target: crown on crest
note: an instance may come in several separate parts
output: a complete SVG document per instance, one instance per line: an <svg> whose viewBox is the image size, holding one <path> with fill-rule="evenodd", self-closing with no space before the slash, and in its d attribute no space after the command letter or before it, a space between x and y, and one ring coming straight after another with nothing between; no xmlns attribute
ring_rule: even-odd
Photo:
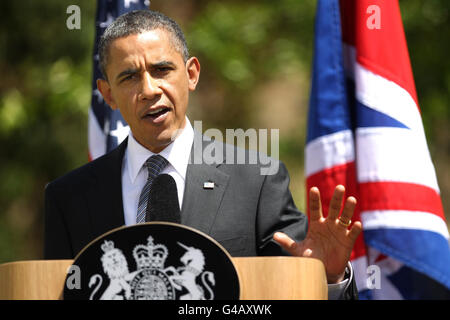
<svg viewBox="0 0 450 320"><path fill-rule="evenodd" d="M134 258L136 262L138 269L149 268L154 268L159 269L163 268L166 259L168 255L168 251L167 247L161 244L154 244L153 237L149 235L147 245L138 245L134 248L133 253Z"/></svg>
<svg viewBox="0 0 450 320"><path fill-rule="evenodd" d="M105 240L103 244L101 245L101 249L106 253L116 248L114 248L114 243L113 241L109 241Z"/></svg>

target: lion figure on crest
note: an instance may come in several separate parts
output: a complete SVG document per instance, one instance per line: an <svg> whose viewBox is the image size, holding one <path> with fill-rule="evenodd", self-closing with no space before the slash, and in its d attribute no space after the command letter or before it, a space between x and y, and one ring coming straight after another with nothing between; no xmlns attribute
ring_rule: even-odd
<svg viewBox="0 0 450 320"><path fill-rule="evenodd" d="M108 287L104 292L100 298L100 300L124 300L124 296L119 293L123 290L125 293L125 299L129 299L131 295L131 288L129 283L135 274L135 272L130 274L125 256L120 249L114 247L113 241L105 241L105 243L101 246L104 253L101 258L103 269L110 279L110 283ZM102 284L103 278L98 274L91 276L89 284L90 289L96 282L98 283L90 297L91 301Z"/></svg>

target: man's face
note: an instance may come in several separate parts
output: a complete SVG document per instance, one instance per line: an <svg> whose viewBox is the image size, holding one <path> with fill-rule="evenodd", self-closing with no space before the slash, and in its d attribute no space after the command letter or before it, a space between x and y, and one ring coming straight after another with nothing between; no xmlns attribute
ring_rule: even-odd
<svg viewBox="0 0 450 320"><path fill-rule="evenodd" d="M199 78L200 68L198 60L194 57L184 63L182 55L175 48L167 31L158 29L117 39L112 42L109 49L108 63L106 69L108 80L97 79L97 85L105 100L112 109L119 109L122 115L130 127L134 137L142 145L153 152L157 153L161 151L171 142L174 135L185 126L185 116L188 103L189 91L194 91Z"/></svg>

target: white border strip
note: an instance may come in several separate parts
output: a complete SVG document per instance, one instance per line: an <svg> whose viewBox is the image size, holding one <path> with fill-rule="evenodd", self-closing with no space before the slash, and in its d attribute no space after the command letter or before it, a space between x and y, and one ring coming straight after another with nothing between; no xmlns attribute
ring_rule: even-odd
<svg viewBox="0 0 450 320"><path fill-rule="evenodd" d="M358 182L362 183L367 182L394 181L418 184L424 185L440 193L435 170L424 137L416 135L409 130L400 128L372 127L370 128L358 128L356 132L356 148L357 170Z"/></svg>
<svg viewBox="0 0 450 320"><path fill-rule="evenodd" d="M376 210L374 211L365 211L361 213L361 220L364 230L370 230L382 228L409 229L415 229L434 232L439 234L448 240L449 238L449 232L445 223L441 218L431 213L417 211L395 210Z"/></svg>
<svg viewBox="0 0 450 320"><path fill-rule="evenodd" d="M399 121L404 124L409 128L417 133L424 132L420 113L415 102L409 93L404 89L395 83L370 71L356 62L355 64L355 73L356 95L357 100L366 106L383 113Z"/></svg>
<svg viewBox="0 0 450 320"><path fill-rule="evenodd" d="M306 145L305 156L305 168L306 176L309 176L322 170L354 161L355 157L353 135L351 130L346 130L335 133L319 137L311 141Z"/></svg>
<svg viewBox="0 0 450 320"><path fill-rule="evenodd" d="M366 106L383 113L399 121L404 124L409 128L422 133L424 132L420 113L416 104L409 92L394 82L374 73L356 62L357 52L354 46L343 43L344 63L344 69L347 76L355 81L356 93L357 100Z"/></svg>

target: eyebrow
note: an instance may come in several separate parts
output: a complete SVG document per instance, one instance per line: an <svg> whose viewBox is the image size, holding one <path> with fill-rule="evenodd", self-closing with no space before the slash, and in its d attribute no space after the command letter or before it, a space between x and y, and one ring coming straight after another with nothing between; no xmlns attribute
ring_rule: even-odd
<svg viewBox="0 0 450 320"><path fill-rule="evenodd" d="M176 66L173 62L167 61L163 61L153 64L150 65L151 69L156 68L165 67L169 67L176 68ZM119 73L116 77L116 81L120 79L125 76L132 75L133 75L139 72L139 69L135 69L129 68L131 69L127 69Z"/></svg>
<svg viewBox="0 0 450 320"><path fill-rule="evenodd" d="M170 67L174 68L176 67L174 63L170 61L162 61L151 65L152 68L163 67Z"/></svg>
<svg viewBox="0 0 450 320"><path fill-rule="evenodd" d="M118 80L125 76L132 75L133 75L139 72L139 70L137 69L127 69L123 71L116 76L116 80Z"/></svg>

